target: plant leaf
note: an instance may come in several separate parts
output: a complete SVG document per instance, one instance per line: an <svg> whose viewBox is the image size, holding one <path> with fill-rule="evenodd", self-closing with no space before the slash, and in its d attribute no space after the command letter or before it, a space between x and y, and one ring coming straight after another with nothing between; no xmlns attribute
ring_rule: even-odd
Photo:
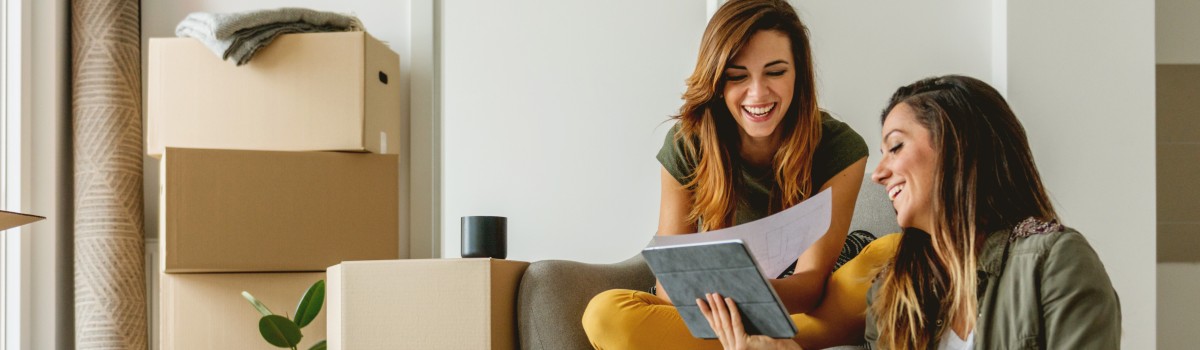
<svg viewBox="0 0 1200 350"><path fill-rule="evenodd" d="M310 347L309 350L325 350L327 349L326 340L322 340Z"/></svg>
<svg viewBox="0 0 1200 350"><path fill-rule="evenodd" d="M297 306L293 319L296 325L300 327L304 327L313 321L320 312L323 305L325 294L325 280L320 280L316 282L305 292Z"/></svg>
<svg viewBox="0 0 1200 350"><path fill-rule="evenodd" d="M290 320L284 317L276 315L269 315L261 318L259 324L259 329L261 334L266 341L272 345L282 348L293 348L302 340L302 335L298 326Z"/></svg>
<svg viewBox="0 0 1200 350"><path fill-rule="evenodd" d="M258 310L258 312L264 316L269 316L274 314L263 304L259 301L249 293L245 291L241 293L244 298L248 300L251 305Z"/></svg>

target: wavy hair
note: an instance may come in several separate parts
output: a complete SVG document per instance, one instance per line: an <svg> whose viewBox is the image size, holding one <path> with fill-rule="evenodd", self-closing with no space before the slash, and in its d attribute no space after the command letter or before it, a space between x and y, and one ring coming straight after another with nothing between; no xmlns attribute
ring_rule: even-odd
<svg viewBox="0 0 1200 350"><path fill-rule="evenodd" d="M937 321L942 320L947 327L961 321L974 329L977 311L977 249L987 233L1014 226L1026 218L1033 217L1049 221L1057 217L1036 168L1024 129L1002 96L986 83L970 77L950 75L924 79L898 89L883 112L881 122L897 105L904 104L913 109L917 121L929 130L933 148L940 154L933 181L932 216L932 233L906 227L893 262L880 274L881 284L873 306L880 335L879 344L888 349L925 349L936 339ZM965 312L944 312L948 310L960 310Z"/></svg>
<svg viewBox="0 0 1200 350"><path fill-rule="evenodd" d="M738 171L743 165L736 155L740 144L739 127L717 92L724 90L724 72L728 63L756 32L767 30L775 30L786 34L790 40L796 75L793 99L776 132L782 132L781 145L771 161L775 182L768 211L777 211L795 204L812 195L811 160L821 136L820 119L807 29L800 20L793 7L783 0L733 0L722 5L712 17L703 35L695 69L686 82L687 86L678 115L674 116L680 126L675 140L685 145L682 149L686 158L699 160L686 186L693 192L693 205L687 219L692 222L699 222L700 230L705 231L732 226L737 196L735 192Z"/></svg>

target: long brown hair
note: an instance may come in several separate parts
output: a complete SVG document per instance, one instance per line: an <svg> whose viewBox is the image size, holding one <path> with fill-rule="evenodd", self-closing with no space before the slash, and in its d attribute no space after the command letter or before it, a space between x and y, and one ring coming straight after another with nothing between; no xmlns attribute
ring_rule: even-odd
<svg viewBox="0 0 1200 350"><path fill-rule="evenodd" d="M942 320L948 328L962 319L973 330L978 306L976 298L977 246L989 232L1012 227L1030 216L1048 221L1058 219L1037 171L1024 129L1001 95L986 83L970 77L950 75L921 80L898 89L883 112L882 120L900 103L912 108L918 122L929 130L933 147L940 155L933 182L932 215L932 233L906 228L894 260L881 274L881 285L873 306L880 335L879 344L888 349L925 349L936 338L937 320Z"/></svg>
<svg viewBox="0 0 1200 350"><path fill-rule="evenodd" d="M776 211L794 205L811 195L811 160L821 136L820 119L807 30L792 7L785 0L733 0L722 5L713 16L704 32L695 70L687 80L687 88L677 118L680 126L676 141L683 140L685 157L699 160L690 180L685 186L693 191L693 205L687 219L692 222L699 222L701 231L732 226L736 201L735 184L742 164L737 152L740 145L739 127L717 92L724 89L724 71L728 63L756 32L766 30L775 30L786 34L790 39L796 75L793 99L776 132L782 132L781 145L772 160L775 182L769 211Z"/></svg>

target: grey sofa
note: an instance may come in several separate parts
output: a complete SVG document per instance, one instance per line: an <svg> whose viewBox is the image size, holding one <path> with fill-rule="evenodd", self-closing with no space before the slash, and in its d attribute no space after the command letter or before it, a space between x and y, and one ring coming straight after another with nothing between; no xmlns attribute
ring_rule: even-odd
<svg viewBox="0 0 1200 350"><path fill-rule="evenodd" d="M518 290L517 318L520 347L524 350L586 350L592 348L583 330L581 320L585 307L593 296L610 289L645 289L654 284L655 279L639 253L624 261L612 264L590 264L561 260L550 260L534 262L526 269ZM864 230L878 236L899 231L894 212L882 186L871 182L868 174L864 179L858 198L850 230Z"/></svg>

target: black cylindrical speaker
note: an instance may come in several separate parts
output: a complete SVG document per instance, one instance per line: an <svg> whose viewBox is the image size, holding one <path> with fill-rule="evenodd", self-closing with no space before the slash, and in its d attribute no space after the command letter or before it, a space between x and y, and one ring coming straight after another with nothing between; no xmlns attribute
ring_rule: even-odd
<svg viewBox="0 0 1200 350"><path fill-rule="evenodd" d="M461 220L461 257L466 258L483 258L488 257L498 259L506 259L507 249L506 243L507 229L507 217L491 216L463 216Z"/></svg>

